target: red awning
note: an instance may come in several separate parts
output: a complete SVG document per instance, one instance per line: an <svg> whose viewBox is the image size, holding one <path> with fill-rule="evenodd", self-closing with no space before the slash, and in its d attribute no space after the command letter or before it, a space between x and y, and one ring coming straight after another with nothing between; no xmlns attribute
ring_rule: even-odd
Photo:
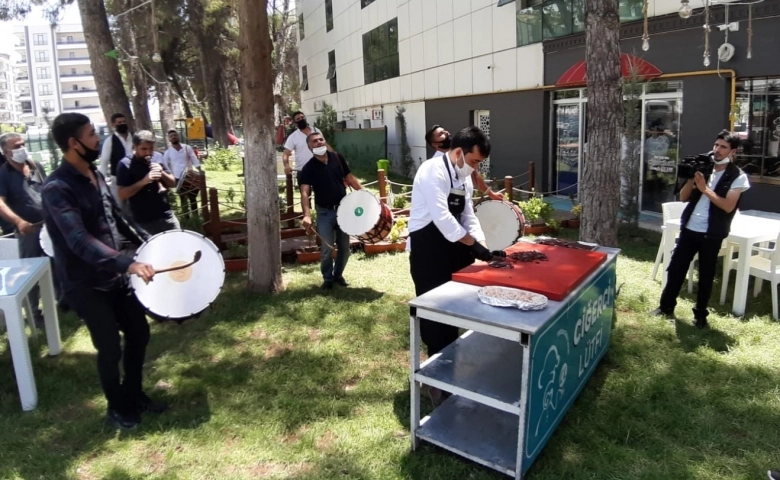
<svg viewBox="0 0 780 480"><path fill-rule="evenodd" d="M643 59L626 53L621 53L621 73L624 79L631 76L631 72L635 71L638 78L646 81L660 76L662 73L657 67ZM584 86L587 82L586 62L583 60L575 64L566 71L558 80L555 85L562 87Z"/></svg>

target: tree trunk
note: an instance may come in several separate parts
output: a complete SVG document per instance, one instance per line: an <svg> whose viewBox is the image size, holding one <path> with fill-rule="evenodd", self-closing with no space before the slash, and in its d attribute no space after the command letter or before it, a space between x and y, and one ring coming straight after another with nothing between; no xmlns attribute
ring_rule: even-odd
<svg viewBox="0 0 780 480"><path fill-rule="evenodd" d="M108 23L106 10L103 0L78 0L80 14L90 58L90 62L101 105L106 121L110 121L111 114L121 113L126 116L130 128L134 130L134 122L128 99L122 83L117 60L104 55L114 50L114 45Z"/></svg>
<svg viewBox="0 0 780 480"><path fill-rule="evenodd" d="M152 73L157 81L155 83L156 94L159 105L159 111L163 138L167 138L167 132L171 129L175 129L174 99L171 88L171 83L166 77L163 66L156 62L153 67Z"/></svg>
<svg viewBox="0 0 780 480"><path fill-rule="evenodd" d="M153 127L150 112L148 106L149 95L148 94L148 87L145 76L139 65L133 69L133 83L136 95L132 97L132 106L135 117L135 123L136 130L144 130L153 131Z"/></svg>
<svg viewBox="0 0 780 480"><path fill-rule="evenodd" d="M136 131L145 130L153 131L152 126L150 113L148 107L148 87L139 56L139 52L136 40L136 32L131 13L121 17L121 23L119 43L131 55L136 58L129 58L124 60L125 68L128 74L128 80L131 85L131 99L132 107L135 119L135 127ZM128 10L134 6L134 2L130 0L124 3L125 10Z"/></svg>
<svg viewBox="0 0 780 480"><path fill-rule="evenodd" d="M200 37L203 81L203 85L206 86L206 99L211 119L212 132L214 141L224 148L229 145L227 134L227 116L224 104L221 85L222 79L221 69L222 61L222 55L218 52L217 47L213 40L204 35Z"/></svg>
<svg viewBox="0 0 780 480"><path fill-rule="evenodd" d="M185 118L194 118L191 108L188 101L187 101L182 88L175 76L175 74L171 73L170 78L175 91L182 103L184 110L185 114Z"/></svg>
<svg viewBox="0 0 780 480"><path fill-rule="evenodd" d="M620 63L618 0L586 0L585 8L586 22L586 60L588 99L587 120L587 150L580 179L580 190L582 209L580 236L581 240L607 246L617 246L617 218L620 202L620 135L623 117L621 72Z"/></svg>
<svg viewBox="0 0 780 480"><path fill-rule="evenodd" d="M245 179L248 233L248 289L257 292L278 292L284 288L281 272L281 254L279 208L275 153L273 145L273 102L271 66L271 44L266 7L268 1L238 0L240 31L239 45L242 70L240 86L246 155L246 175Z"/></svg>

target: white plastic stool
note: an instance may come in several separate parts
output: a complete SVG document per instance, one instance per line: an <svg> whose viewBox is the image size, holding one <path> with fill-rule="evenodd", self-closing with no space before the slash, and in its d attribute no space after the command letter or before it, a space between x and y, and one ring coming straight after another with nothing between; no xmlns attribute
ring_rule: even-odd
<svg viewBox="0 0 780 480"><path fill-rule="evenodd" d="M11 260L21 258L17 239L13 238L0 238L0 260ZM37 338L38 333L31 305L29 301L29 297L25 297L23 305L25 312L25 318L26 318L33 337ZM1 311L0 312L0 326L5 322Z"/></svg>
<svg viewBox="0 0 780 480"><path fill-rule="evenodd" d="M40 288L47 342L50 356L60 355L62 349L50 263L49 258L39 257L35 258L8 260L0 260L0 310L4 312L10 346L22 407L26 411L33 410L37 405L38 400L29 347L22 316L22 305L33 287L38 284Z"/></svg>

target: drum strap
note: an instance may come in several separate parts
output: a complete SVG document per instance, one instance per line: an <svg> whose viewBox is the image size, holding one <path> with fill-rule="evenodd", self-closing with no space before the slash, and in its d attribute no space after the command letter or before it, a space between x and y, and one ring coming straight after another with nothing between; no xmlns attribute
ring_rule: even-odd
<svg viewBox="0 0 780 480"><path fill-rule="evenodd" d="M342 180L344 184L345 188L349 188L350 192L354 190L352 188L346 180L346 175L344 171L343 164L344 159L342 155L338 152L334 152L338 158L339 164L342 174Z"/></svg>

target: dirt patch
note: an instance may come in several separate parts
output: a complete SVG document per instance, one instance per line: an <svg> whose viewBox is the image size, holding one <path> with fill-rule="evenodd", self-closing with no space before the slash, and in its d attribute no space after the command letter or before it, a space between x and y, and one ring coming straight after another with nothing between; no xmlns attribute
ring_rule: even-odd
<svg viewBox="0 0 780 480"><path fill-rule="evenodd" d="M311 331L310 329L308 336L310 341L317 341L320 337L322 332L318 329L312 329Z"/></svg>
<svg viewBox="0 0 780 480"><path fill-rule="evenodd" d="M328 431L317 439L316 443L316 447L318 451L325 452L331 451L334 444L337 442L338 438L332 431Z"/></svg>
<svg viewBox="0 0 780 480"><path fill-rule="evenodd" d="M249 335L249 337L253 339L260 340L267 338L267 334L261 327L257 327L251 331Z"/></svg>
<svg viewBox="0 0 780 480"><path fill-rule="evenodd" d="M286 343L277 342L271 344L266 350L263 356L263 359L266 360L273 358L279 357L291 351L292 351L292 344Z"/></svg>

